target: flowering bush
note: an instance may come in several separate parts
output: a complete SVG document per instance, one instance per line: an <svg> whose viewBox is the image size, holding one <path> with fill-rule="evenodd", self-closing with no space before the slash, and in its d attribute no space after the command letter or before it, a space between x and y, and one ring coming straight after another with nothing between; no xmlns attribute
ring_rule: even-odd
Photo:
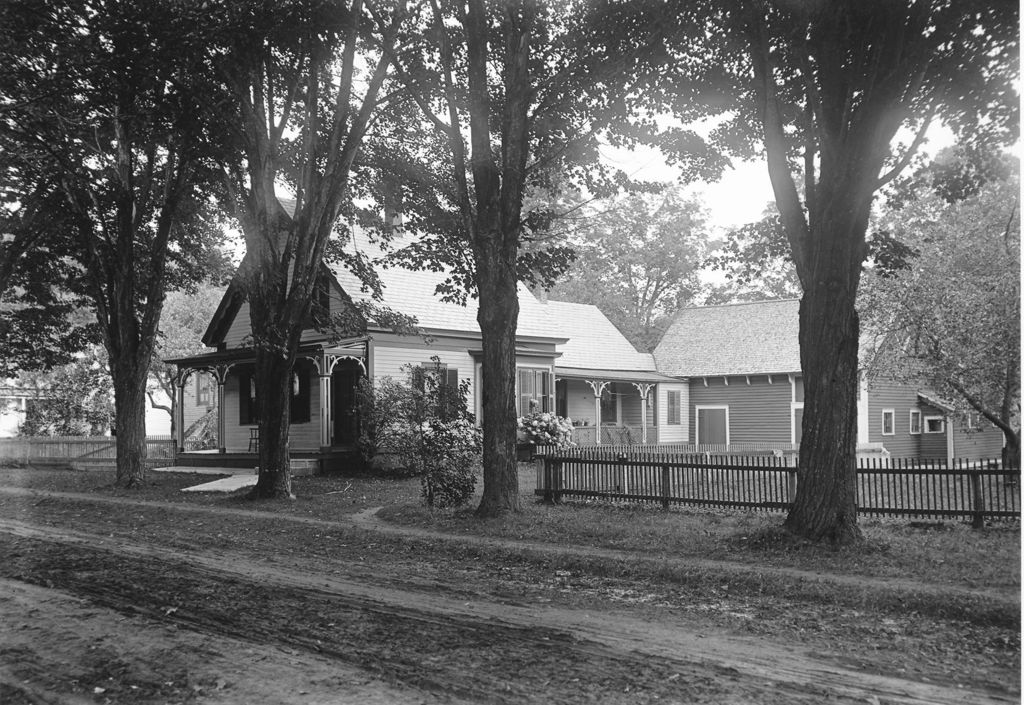
<svg viewBox="0 0 1024 705"><path fill-rule="evenodd" d="M360 389L361 434L359 446L366 460L372 463L381 456L391 457L404 472L420 478L424 500L430 508L460 506L472 496L480 469L482 435L468 409L469 381L464 379L456 385L445 384L440 362L434 357L435 367L426 369L407 366L408 382L404 384L388 378L378 379L375 385L365 384Z"/></svg>
<svg viewBox="0 0 1024 705"><path fill-rule="evenodd" d="M536 412L517 419L520 437L527 442L543 445L556 445L560 446L573 445L572 436L572 419L561 417L551 412Z"/></svg>

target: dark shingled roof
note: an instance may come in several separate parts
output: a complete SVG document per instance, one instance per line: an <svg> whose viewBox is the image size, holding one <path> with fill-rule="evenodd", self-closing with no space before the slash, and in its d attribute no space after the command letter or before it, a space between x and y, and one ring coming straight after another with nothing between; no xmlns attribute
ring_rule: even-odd
<svg viewBox="0 0 1024 705"><path fill-rule="evenodd" d="M678 377L690 377L787 373L800 372L799 335L799 300L780 300L683 309L676 316L654 353L659 373Z"/></svg>

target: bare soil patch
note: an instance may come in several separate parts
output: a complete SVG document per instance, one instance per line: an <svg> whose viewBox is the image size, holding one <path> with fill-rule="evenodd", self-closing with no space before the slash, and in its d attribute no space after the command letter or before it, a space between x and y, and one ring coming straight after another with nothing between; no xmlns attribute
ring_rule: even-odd
<svg viewBox="0 0 1024 705"><path fill-rule="evenodd" d="M0 490L0 577L31 587L12 612L40 600L29 626L37 654L23 641L0 653L0 694L23 693L28 702L171 702L246 702L241 689L216 684L274 682L274 702L345 702L340 694L352 692L353 702L485 701L490 702L768 702L1013 702L1019 699L1019 597L936 584L910 589L867 581L852 585L802 571L780 571L753 561L670 563L624 551L590 551L574 546L448 536L390 525L387 531L354 517L377 505L415 513L416 484L337 478L316 478L317 493L278 503L180 495L176 476L157 479L140 494L126 496L79 472L68 482L35 474L20 483L9 472L4 484L35 487L35 492ZM75 612L112 630L119 619L145 643L108 659L128 666L91 676L88 648L74 647ZM262 669L231 659L235 649L266 648L265 660L294 666ZM323 681L336 699L319 700L315 677L320 663L337 665L339 681ZM61 657L45 658L46 634ZM919 610L930 600L944 603L942 610ZM78 495L53 494L68 484Z"/></svg>

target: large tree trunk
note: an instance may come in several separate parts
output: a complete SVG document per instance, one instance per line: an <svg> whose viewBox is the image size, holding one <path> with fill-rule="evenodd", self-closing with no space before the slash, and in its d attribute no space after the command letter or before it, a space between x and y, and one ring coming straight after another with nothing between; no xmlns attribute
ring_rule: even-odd
<svg viewBox="0 0 1024 705"><path fill-rule="evenodd" d="M278 254L262 242L253 248L258 264L248 282L248 298L250 305L250 319L255 351L255 378L256 382L259 436L259 478L249 498L292 498L289 449L290 421L290 380L301 328L290 321L285 304L288 283L287 268L280 265Z"/></svg>
<svg viewBox="0 0 1024 705"><path fill-rule="evenodd" d="M503 261L500 253L491 248L477 258L479 293L478 322L481 328L483 344L482 382L483 392L483 495L477 510L477 516L490 517L521 510L518 488L518 474L515 443L516 433L515 384L515 341L519 309L514 257L511 262Z"/></svg>
<svg viewBox="0 0 1024 705"><path fill-rule="evenodd" d="M791 532L814 541L827 540L835 544L851 543L861 538L856 515L856 467L859 319L855 306L860 262L851 255L837 256L836 250L863 242L863 230L858 223L844 223L840 220L828 220L822 232L814 233L821 256L812 258L813 271L803 278L804 290L799 313L799 341L804 390L804 409L798 473L798 491L784 525ZM845 232L860 229L860 238Z"/></svg>
<svg viewBox="0 0 1024 705"><path fill-rule="evenodd" d="M1011 432L1004 432L1005 444L1002 453L1002 462L1004 467L1016 469L1020 472L1021 466L1021 452L1019 434Z"/></svg>
<svg viewBox="0 0 1024 705"><path fill-rule="evenodd" d="M146 407L146 366L131 365L131 361L111 362L111 371L113 380L115 409L116 486L131 488L139 486L145 479L145 460L147 455L145 419Z"/></svg>
<svg viewBox="0 0 1024 705"><path fill-rule="evenodd" d="M250 498L292 498L290 467L290 388L292 363L290 359L265 349L256 350L256 385L260 395L258 399L259 419L259 474L257 483L250 494Z"/></svg>

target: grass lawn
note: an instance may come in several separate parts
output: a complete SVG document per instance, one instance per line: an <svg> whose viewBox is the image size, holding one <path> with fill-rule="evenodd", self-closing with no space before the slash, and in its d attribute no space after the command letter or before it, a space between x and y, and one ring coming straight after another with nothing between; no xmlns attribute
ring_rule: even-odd
<svg viewBox="0 0 1024 705"><path fill-rule="evenodd" d="M1020 593L1020 524L1016 521L995 522L978 531L961 522L913 522L906 520L860 519L864 543L838 549L795 539L780 530L785 513L660 507L594 502L567 502L553 507L536 501L532 465L520 465L521 513L491 520L479 520L473 511L479 501L480 483L472 500L463 508L430 512L421 504L418 480L368 477L313 476L293 478L294 502L242 501L243 491L234 495L183 493L176 490L215 478L182 473L150 473L144 487L133 490L114 489L112 471L58 471L12 468L0 468L0 484L77 492L87 492L208 505L243 506L264 511L330 519L381 506L378 516L388 523L427 528L433 531L558 545L611 549L650 558L693 558L731 561L750 565L909 581L948 586Z"/></svg>
<svg viewBox="0 0 1024 705"><path fill-rule="evenodd" d="M665 512L661 507L590 501L567 502L556 506L541 504L534 495L533 467L520 465L520 492L524 509L521 514L483 521L473 516L474 502L463 508L430 512L420 504L385 507L378 515L395 523L421 526L446 532L622 550L654 557L686 556L872 577L905 579L937 584L981 588L1020 589L1020 521L993 522L985 530L974 530L961 521L928 522L888 519L860 519L860 526L866 540L858 546L835 548L795 539L781 530L785 513L675 507Z"/></svg>

